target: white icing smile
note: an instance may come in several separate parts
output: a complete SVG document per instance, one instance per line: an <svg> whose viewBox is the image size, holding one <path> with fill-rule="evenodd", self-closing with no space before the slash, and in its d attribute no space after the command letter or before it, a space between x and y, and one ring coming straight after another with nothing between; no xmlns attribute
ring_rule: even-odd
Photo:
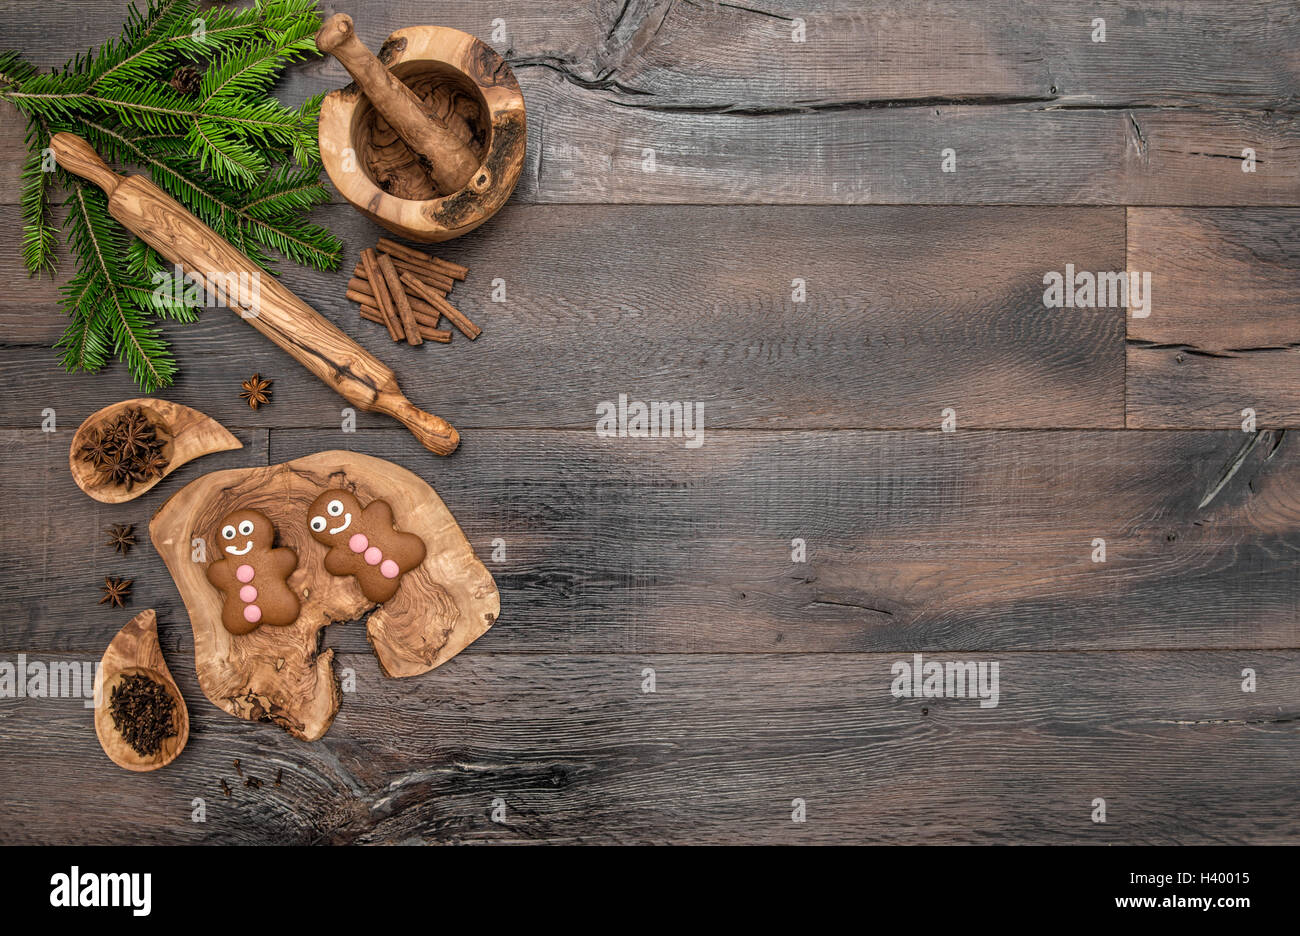
<svg viewBox="0 0 1300 936"><path fill-rule="evenodd" d="M338 527L329 529L329 534L334 535L346 530L350 525L352 518L351 512L345 514L345 520L343 524Z"/></svg>
<svg viewBox="0 0 1300 936"><path fill-rule="evenodd" d="M231 554L241 556L246 554L253 548L253 543L250 539L242 550L232 546L225 547L226 551Z"/></svg>

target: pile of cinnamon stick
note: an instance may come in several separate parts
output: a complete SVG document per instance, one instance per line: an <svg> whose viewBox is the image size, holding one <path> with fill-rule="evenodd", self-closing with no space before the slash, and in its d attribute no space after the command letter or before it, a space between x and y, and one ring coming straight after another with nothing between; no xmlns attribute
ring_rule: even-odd
<svg viewBox="0 0 1300 936"><path fill-rule="evenodd" d="M419 346L425 340L448 344L453 336L451 330L439 328L442 317L472 341L482 331L446 299L457 280L463 281L469 270L464 266L434 257L386 238L380 238L376 248L365 248L348 284L347 298L361 304L360 318L384 325L393 340Z"/></svg>

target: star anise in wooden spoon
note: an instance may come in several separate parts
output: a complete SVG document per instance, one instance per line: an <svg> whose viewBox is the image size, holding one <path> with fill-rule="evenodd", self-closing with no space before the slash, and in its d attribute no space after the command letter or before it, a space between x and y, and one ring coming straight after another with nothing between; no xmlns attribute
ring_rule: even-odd
<svg viewBox="0 0 1300 936"><path fill-rule="evenodd" d="M103 604L107 603L114 607L122 607L130 596L133 580L105 576L103 590L104 594L98 603Z"/></svg>
<svg viewBox="0 0 1300 936"><path fill-rule="evenodd" d="M91 430L79 452L80 457L95 469L100 483L108 483L124 486L129 492L135 484L160 476L169 462L162 452L166 443L142 408L137 407L120 414L115 419Z"/></svg>
<svg viewBox="0 0 1300 936"><path fill-rule="evenodd" d="M261 377L260 373L256 373L243 382L240 396L249 402L250 408L257 410L260 406L269 402L271 398L273 381Z"/></svg>
<svg viewBox="0 0 1300 936"><path fill-rule="evenodd" d="M95 465L99 464L106 460L113 448L107 434L98 429L91 429L87 436L87 440L80 449L79 454L82 459Z"/></svg>
<svg viewBox="0 0 1300 936"><path fill-rule="evenodd" d="M140 470L144 475L146 480L161 476L164 470L169 463L167 458L163 456L160 451L155 451L146 456L140 465Z"/></svg>

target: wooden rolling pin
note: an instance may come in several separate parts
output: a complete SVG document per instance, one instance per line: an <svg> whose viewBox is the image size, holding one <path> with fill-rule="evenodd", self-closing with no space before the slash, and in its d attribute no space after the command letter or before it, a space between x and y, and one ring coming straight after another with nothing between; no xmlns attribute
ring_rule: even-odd
<svg viewBox="0 0 1300 936"><path fill-rule="evenodd" d="M56 133L50 142L59 166L94 183L107 193L110 214L171 262L208 282L231 275L258 276L260 299L256 309L243 309L230 302L243 318L355 406L364 410L386 413L403 423L428 450L441 455L451 454L460 442L457 431L445 420L416 408L402 393L391 370L268 274L150 181L141 175L121 176L113 172L85 140L69 133Z"/></svg>
<svg viewBox="0 0 1300 936"><path fill-rule="evenodd" d="M411 149L443 195L452 194L466 187L480 163L465 143L428 111L418 97L364 46L356 36L351 16L339 12L328 19L314 38L319 52L332 55L345 67L374 106L397 134Z"/></svg>

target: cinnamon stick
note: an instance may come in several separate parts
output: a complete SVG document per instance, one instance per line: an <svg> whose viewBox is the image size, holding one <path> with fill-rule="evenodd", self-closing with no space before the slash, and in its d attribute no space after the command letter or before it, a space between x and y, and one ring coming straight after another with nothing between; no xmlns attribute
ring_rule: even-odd
<svg viewBox="0 0 1300 936"><path fill-rule="evenodd" d="M408 295L408 301L418 320L436 327L442 316L442 311L433 307L422 299ZM353 287L350 283L346 296L349 300L377 308L376 298L368 283L360 280L359 287Z"/></svg>
<svg viewBox="0 0 1300 936"><path fill-rule="evenodd" d="M423 278L432 285L439 287L443 292L449 292L454 286L456 281L440 269L429 264L407 260L395 256L394 260L400 269Z"/></svg>
<svg viewBox="0 0 1300 936"><path fill-rule="evenodd" d="M402 283L389 255L381 253L378 257L379 269L383 276L391 298L398 312L408 344L413 346L421 344L423 340ZM372 279L372 285L378 287Z"/></svg>
<svg viewBox="0 0 1300 936"><path fill-rule="evenodd" d="M440 273L432 272L432 268L424 267L398 257L392 257L394 265L399 271L410 272L422 278L427 282L445 294L453 288L455 281L450 277ZM353 272L357 276L365 276L363 264L358 263Z"/></svg>
<svg viewBox="0 0 1300 936"><path fill-rule="evenodd" d="M431 316L425 313L416 312L416 320L423 334L427 331L432 331L440 336L444 335L448 336L446 340L448 343L452 334L451 329L442 329L438 327L438 321ZM373 310L374 306L365 305L362 307ZM441 336L436 340L442 341Z"/></svg>
<svg viewBox="0 0 1300 936"><path fill-rule="evenodd" d="M418 261L398 256L387 254L393 258L399 269L404 269L417 275L426 278L435 285L445 284L445 289L450 290L456 281L444 270L427 261L433 258L427 258L423 261ZM380 249L381 254L386 253Z"/></svg>
<svg viewBox="0 0 1300 936"><path fill-rule="evenodd" d="M384 324L395 341L405 338L404 329L394 309L378 265L378 255L374 249L366 248L360 253L361 263L365 270L375 300L374 305L384 317Z"/></svg>
<svg viewBox="0 0 1300 936"><path fill-rule="evenodd" d="M475 340L482 331L477 326L441 296L412 274L403 273L400 281L418 295L422 296L428 303L436 309L440 310L445 317L470 340Z"/></svg>
<svg viewBox="0 0 1300 936"><path fill-rule="evenodd" d="M449 343L452 339L452 334L450 330L443 330L431 327L420 322L419 327L421 336L428 340L440 343ZM384 320L382 315L375 307L363 304L361 306L360 317L366 320L383 324Z"/></svg>
<svg viewBox="0 0 1300 936"><path fill-rule="evenodd" d="M363 292L374 293L370 286L364 270L360 270L357 274L350 279L347 285L347 289L356 289ZM435 286L433 291L441 293Z"/></svg>
<svg viewBox="0 0 1300 936"><path fill-rule="evenodd" d="M429 255L386 238L380 238L378 242L378 248L381 252L403 257L411 261L430 265L456 280L464 280L468 272L467 267Z"/></svg>

